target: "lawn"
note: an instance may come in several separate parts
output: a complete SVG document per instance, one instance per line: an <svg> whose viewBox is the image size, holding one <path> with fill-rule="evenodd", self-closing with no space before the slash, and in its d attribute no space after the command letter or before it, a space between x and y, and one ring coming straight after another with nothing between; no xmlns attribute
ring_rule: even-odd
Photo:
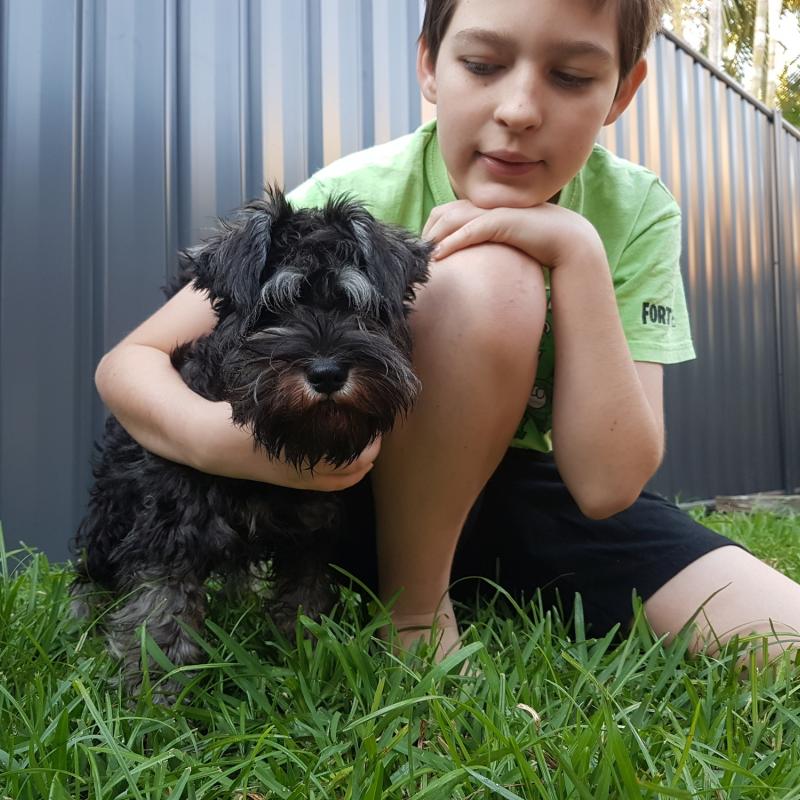
<svg viewBox="0 0 800 800"><path fill-rule="evenodd" d="M147 694L135 705L115 684L116 664L105 654L101 638L69 618L67 590L70 574L38 553L1 554L0 565L0 799L24 800L96 798L241 798L347 798L367 800L382 798L625 798L629 797L800 798L800 687L792 658L742 678L734 645L714 657L687 658L684 637L668 648L654 639L642 618L624 640L585 638L580 612L570 625L531 606L500 615L490 606L473 613L463 649L435 667L423 653L400 660L375 635L385 618L375 610L366 626L360 624L360 596L348 592L332 617L322 625L301 621L319 640L279 641L260 616L255 596L231 607L220 599L213 600L203 639L209 662L193 673L179 673L186 686L174 708L154 707ZM778 568L800 580L800 518L759 515L706 517L706 524L742 542ZM156 660L164 658L143 638L143 648ZM474 673L460 674L467 658ZM10 574L12 560L20 558L23 564Z"/></svg>

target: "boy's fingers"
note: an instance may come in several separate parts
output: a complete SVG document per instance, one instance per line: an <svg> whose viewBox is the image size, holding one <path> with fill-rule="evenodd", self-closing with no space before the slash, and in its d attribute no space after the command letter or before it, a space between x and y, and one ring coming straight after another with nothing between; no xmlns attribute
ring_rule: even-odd
<svg viewBox="0 0 800 800"><path fill-rule="evenodd" d="M380 452L381 440L379 436L363 450L356 460L346 465L338 467L326 461L322 462L318 468L321 473L332 475L344 475L353 474L369 470Z"/></svg>
<svg viewBox="0 0 800 800"><path fill-rule="evenodd" d="M358 461L362 463L373 463L379 454L381 446L381 438L379 437L368 445L360 455Z"/></svg>
<svg viewBox="0 0 800 800"><path fill-rule="evenodd" d="M452 218L441 216L435 220L429 222L423 234L423 238L431 242L435 242L441 239L448 232L453 229Z"/></svg>
<svg viewBox="0 0 800 800"><path fill-rule="evenodd" d="M443 238L439 243L433 254L434 260L439 260L467 247L485 242L492 241L492 229L487 226L468 223Z"/></svg>
<svg viewBox="0 0 800 800"><path fill-rule="evenodd" d="M422 238L431 241L436 241L467 223L471 220L483 214L485 210L478 208L468 201L457 201L435 208L431 213L422 232Z"/></svg>
<svg viewBox="0 0 800 800"><path fill-rule="evenodd" d="M458 215L452 214L439 220L429 231L426 238L430 241L436 243L441 243L443 240L462 229L474 219L475 215L460 214Z"/></svg>
<svg viewBox="0 0 800 800"><path fill-rule="evenodd" d="M438 220L439 216L438 209L434 208L425 224L421 233L421 238L428 240L431 229L433 228Z"/></svg>

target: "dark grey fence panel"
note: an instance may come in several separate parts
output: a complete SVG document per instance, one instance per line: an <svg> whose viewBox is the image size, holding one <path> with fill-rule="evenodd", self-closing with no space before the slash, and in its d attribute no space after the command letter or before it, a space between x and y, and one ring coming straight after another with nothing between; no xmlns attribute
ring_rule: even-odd
<svg viewBox="0 0 800 800"><path fill-rule="evenodd" d="M291 188L325 162L411 131L432 111L420 99L414 76L414 48L422 7L422 0L5 0L0 7L0 514L9 543L23 540L60 559L85 506L90 448L102 425L103 412L91 379L99 357L161 302L160 287L173 267L175 250L203 236L215 219L260 192L265 180ZM667 369L668 457L654 484L663 491L688 498L800 485L800 423L796 414L800 384L800 141L789 126L774 127L771 114L671 38L661 37L652 50L650 77L627 115L601 138L609 148L660 173L685 211L683 266L700 360Z"/></svg>
<svg viewBox="0 0 800 800"><path fill-rule="evenodd" d="M83 160L87 157L79 119L83 112L82 63L84 27L80 3L11 2L2 4L2 106L0 163L2 199L0 211L0 513L11 541L26 538L61 553L60 540L80 513L84 502L84 479L91 440L91 353L84 347L91 337L92 286L83 255L87 242L83 213L87 187L81 178Z"/></svg>

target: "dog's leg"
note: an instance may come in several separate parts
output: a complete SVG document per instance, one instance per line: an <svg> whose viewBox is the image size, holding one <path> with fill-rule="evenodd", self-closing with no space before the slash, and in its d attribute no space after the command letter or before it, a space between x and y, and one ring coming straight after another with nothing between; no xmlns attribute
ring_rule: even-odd
<svg viewBox="0 0 800 800"><path fill-rule="evenodd" d="M278 629L288 638L293 639L297 618L299 612L317 621L332 608L338 596L333 584L327 561L320 558L318 547L313 550L295 550L274 555L272 562L273 584L269 600L266 605L266 610Z"/></svg>
<svg viewBox="0 0 800 800"><path fill-rule="evenodd" d="M122 660L123 678L128 689L136 693L141 683L140 642L138 631L143 624L151 637L172 662L178 666L198 663L203 660L203 651L187 633L183 626L200 629L205 615L205 593L202 581L190 576L179 579L167 576L154 574L140 577L140 582L129 588L120 605L108 614L105 626L110 651ZM175 681L159 684L159 694L162 702L173 696L181 686Z"/></svg>
<svg viewBox="0 0 800 800"><path fill-rule="evenodd" d="M89 619L94 613L98 606L97 597L101 594L101 590L91 581L87 579L77 578L70 584L69 593L71 598L70 605L70 613L73 618L81 620Z"/></svg>

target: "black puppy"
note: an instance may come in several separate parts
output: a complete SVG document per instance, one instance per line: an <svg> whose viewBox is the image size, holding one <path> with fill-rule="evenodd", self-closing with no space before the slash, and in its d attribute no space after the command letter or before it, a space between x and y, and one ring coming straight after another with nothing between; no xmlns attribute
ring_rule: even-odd
<svg viewBox="0 0 800 800"><path fill-rule="evenodd" d="M320 210L293 210L277 189L242 209L205 243L180 253L180 273L167 295L194 279L196 289L207 290L219 319L213 333L175 349L171 361L189 387L209 400L231 402L234 422L252 431L255 446L300 468L313 467L323 458L339 466L348 463L411 408L420 387L411 367L411 338L407 318L415 287L426 280L430 247L400 229L381 224L354 202L337 198ZM113 416L109 418L95 468L88 515L76 535L77 577L73 585L76 614L87 613L99 587L116 595L116 604L103 618L110 648L122 661L129 686L140 683L137 627L143 625L174 664L199 662L202 652L179 623L199 629L205 613L205 580L212 574L238 581L256 565L263 565L273 585L267 611L282 631L293 631L298 609L315 618L330 609L336 597L328 564L334 557L341 512L336 494L293 489L209 475L151 454L135 442Z"/></svg>

